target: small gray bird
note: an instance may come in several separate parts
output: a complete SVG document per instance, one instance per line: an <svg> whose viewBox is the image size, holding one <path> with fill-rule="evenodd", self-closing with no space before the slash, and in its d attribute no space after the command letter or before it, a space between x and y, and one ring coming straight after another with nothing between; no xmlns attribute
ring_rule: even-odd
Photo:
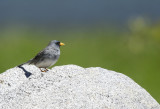
<svg viewBox="0 0 160 109"><path fill-rule="evenodd" d="M62 43L56 40L54 40L50 42L46 48L45 48L37 54L34 58L23 64L19 65L20 66L26 64L32 64L38 67L39 68L41 68L39 69L43 72L49 71L48 70L47 68L55 64L57 61L60 55L60 46L62 46L65 44L63 43ZM43 68L45 69L45 70L40 69Z"/></svg>

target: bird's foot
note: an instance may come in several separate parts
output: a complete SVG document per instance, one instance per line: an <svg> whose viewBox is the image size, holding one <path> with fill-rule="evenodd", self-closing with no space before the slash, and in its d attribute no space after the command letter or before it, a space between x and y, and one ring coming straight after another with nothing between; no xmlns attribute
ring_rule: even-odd
<svg viewBox="0 0 160 109"><path fill-rule="evenodd" d="M45 69L46 71L50 71L46 68Z"/></svg>
<svg viewBox="0 0 160 109"><path fill-rule="evenodd" d="M47 72L49 70L46 68L45 67L43 71L40 67L41 72Z"/></svg>

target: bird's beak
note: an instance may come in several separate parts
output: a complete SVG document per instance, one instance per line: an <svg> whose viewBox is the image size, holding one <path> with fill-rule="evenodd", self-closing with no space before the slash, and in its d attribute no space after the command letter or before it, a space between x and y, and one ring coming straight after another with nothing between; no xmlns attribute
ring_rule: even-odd
<svg viewBox="0 0 160 109"><path fill-rule="evenodd" d="M66 44L63 43L61 41L59 45L62 46Z"/></svg>

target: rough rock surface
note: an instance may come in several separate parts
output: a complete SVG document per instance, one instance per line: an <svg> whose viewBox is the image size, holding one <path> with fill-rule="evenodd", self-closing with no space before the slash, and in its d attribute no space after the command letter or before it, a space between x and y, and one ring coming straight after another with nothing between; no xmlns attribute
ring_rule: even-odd
<svg viewBox="0 0 160 109"><path fill-rule="evenodd" d="M53 68L47 72L42 72L36 67L32 65L25 65L21 68L16 67L8 70L0 75L0 109L160 109L160 105L156 101L146 90L141 87L131 79L123 74L101 68L98 67L94 68L83 68L75 65L71 65L59 66Z"/></svg>

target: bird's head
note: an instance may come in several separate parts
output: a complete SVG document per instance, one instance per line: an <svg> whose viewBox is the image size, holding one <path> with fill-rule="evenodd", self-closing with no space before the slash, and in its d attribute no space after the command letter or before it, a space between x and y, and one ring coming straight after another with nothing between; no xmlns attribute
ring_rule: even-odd
<svg viewBox="0 0 160 109"><path fill-rule="evenodd" d="M65 45L65 44L61 42L56 40L52 40L49 44L48 46L58 46L59 47Z"/></svg>

